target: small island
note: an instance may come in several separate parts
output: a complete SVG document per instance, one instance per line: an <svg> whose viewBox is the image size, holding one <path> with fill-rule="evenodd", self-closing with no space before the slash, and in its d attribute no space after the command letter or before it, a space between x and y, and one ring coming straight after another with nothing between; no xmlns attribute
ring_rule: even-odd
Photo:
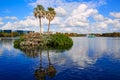
<svg viewBox="0 0 120 80"><path fill-rule="evenodd" d="M14 41L14 47L17 48L24 49L32 47L39 47L43 48L44 47L56 49L69 49L73 44L73 42L71 38L63 34L44 34L40 35L39 33L30 33L26 35L21 37L20 39Z"/></svg>
<svg viewBox="0 0 120 80"><path fill-rule="evenodd" d="M15 40L14 45L15 48L24 49L22 50L27 49L31 47L33 48L35 47L39 47L44 48L44 47L55 49L67 49L71 48L71 47L73 44L73 42L71 38L63 34L55 33L57 34L52 34L50 31L50 23L54 18L56 14L55 10L53 9L55 8L49 7L48 8L46 11L42 5L37 5L36 9L35 7L34 10L34 16L39 19L40 27L40 33L36 32L31 32L28 34L24 35L17 40ZM46 33L42 33L42 28L41 30L42 26L41 24L42 18L46 18L48 21L48 31Z"/></svg>

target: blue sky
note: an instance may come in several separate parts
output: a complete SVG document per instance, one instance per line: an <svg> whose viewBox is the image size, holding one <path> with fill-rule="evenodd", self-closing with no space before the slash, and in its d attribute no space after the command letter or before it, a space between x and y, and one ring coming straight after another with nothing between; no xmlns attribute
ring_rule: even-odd
<svg viewBox="0 0 120 80"><path fill-rule="evenodd" d="M1 11L0 16L4 17L5 16L15 16L19 18L22 18L28 15L30 14L28 13L30 13L32 9L28 6L28 2L24 0L1 0L0 3L0 13Z"/></svg>
<svg viewBox="0 0 120 80"><path fill-rule="evenodd" d="M45 8L50 7L54 7L57 14L55 18L51 23L51 27L50 30L56 32L70 32L83 33L87 33L94 32L92 33L110 32L116 32L120 31L120 0L1 0L0 3L0 29L15 29L13 30L19 29L30 30L39 31L39 26L38 19L35 19L33 15L33 11L37 4L42 4ZM48 21L45 19L43 19L42 22L43 27L43 31L47 31L47 27Z"/></svg>

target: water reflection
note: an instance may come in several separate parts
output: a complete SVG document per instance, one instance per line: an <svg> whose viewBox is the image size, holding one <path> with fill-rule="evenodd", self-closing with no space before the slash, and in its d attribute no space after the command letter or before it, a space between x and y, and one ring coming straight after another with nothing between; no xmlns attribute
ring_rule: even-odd
<svg viewBox="0 0 120 80"><path fill-rule="evenodd" d="M45 49L37 47L29 47L27 48L23 47L23 49L21 51L13 48L13 41L9 40L4 40L0 41L0 62L1 60L0 69L0 80L8 80L9 78L13 78L12 80L16 80L16 78L14 78L14 75L17 77L19 77L19 80L36 80L34 79L41 80L69 80L73 79L78 80L102 80L105 78L104 77L108 80L112 79L113 80L118 80L120 79L120 68L119 69L120 63L120 38L117 39L113 38L80 38L76 37L78 38L72 38L74 42L74 43L73 47L69 50L59 50L53 49L55 50L49 49ZM112 77L114 78L107 78L109 77L113 76ZM101 77L101 79L98 79L98 77ZM12 53L12 56L8 56L11 55ZM13 56L16 55L18 56ZM119 78L119 79L115 79L118 78Z"/></svg>
<svg viewBox="0 0 120 80"><path fill-rule="evenodd" d="M47 54L49 63L46 70L47 75L52 78L55 76L57 71L56 70L54 66L51 62L49 54L49 50L47 50Z"/></svg>
<svg viewBox="0 0 120 80"><path fill-rule="evenodd" d="M48 78L53 78L56 74L57 72L55 67L54 66L51 61L50 54L49 52L51 51L47 48L44 48L43 50L43 48L31 46L32 47L22 47L22 49L21 49L25 54L27 56L33 58L40 56L40 64L38 69L36 69L34 74L37 80L45 80L46 76L50 77ZM42 61L43 54L42 56L43 53L43 51L45 55L45 51L47 53L47 57L46 57L48 60L48 65L45 67L43 67L42 63L43 65L43 59ZM55 51L54 49L55 52L59 52L59 50ZM60 51L61 53L61 50Z"/></svg>
<svg viewBox="0 0 120 80"><path fill-rule="evenodd" d="M13 49L13 46L12 48L14 40L0 40L0 48L3 49L7 49L9 51Z"/></svg>
<svg viewBox="0 0 120 80"><path fill-rule="evenodd" d="M45 80L45 77L48 76L51 78L53 78L56 74L57 71L56 70L54 66L51 62L49 54L49 50L47 50L48 62L49 62L47 68L44 68L42 65L42 50L40 48L40 67L36 70L35 71L35 76L37 79L38 80Z"/></svg>
<svg viewBox="0 0 120 80"><path fill-rule="evenodd" d="M79 68L83 69L86 68L91 65L96 63L98 59L99 59L106 55L108 56L112 56L112 58L116 58L119 59L120 57L120 52L119 54L120 50L120 43L119 39L109 38L95 38L93 39L87 38L83 37L85 38L72 38L74 42L74 44L72 48L68 51L64 50L49 50L51 51L47 50L42 50L43 53L46 53L43 51L47 51L49 64L48 69L51 68L52 64L51 66L51 61L49 57L49 52L53 55L51 55L53 63L57 63L57 65L61 65L61 66L65 64L66 64L70 65L67 63L71 62L69 63L74 63L74 65L79 66ZM30 48L23 50L27 56L32 57L37 57L40 55L38 55L40 51L40 48L32 48L28 47ZM63 53L61 54L55 54L57 53ZM64 53L66 54L63 54ZM55 59L57 60L54 60Z"/></svg>
<svg viewBox="0 0 120 80"><path fill-rule="evenodd" d="M19 51L17 49L16 51L13 47L13 44L14 40L0 40L0 56L4 55L6 55L2 53L5 53L7 51L9 53L6 53L10 56L17 56L17 54L15 54ZM12 53L13 52L15 53Z"/></svg>
<svg viewBox="0 0 120 80"><path fill-rule="evenodd" d="M39 51L39 47L31 46L27 47L29 46L24 46L26 47L22 47L21 49L25 54L28 58L29 57L34 58L40 56L38 55L40 50Z"/></svg>
<svg viewBox="0 0 120 80"><path fill-rule="evenodd" d="M38 80L45 80L46 73L45 69L42 65L42 50L40 50L40 65L39 69L35 70L35 76L37 79Z"/></svg>
<svg viewBox="0 0 120 80"><path fill-rule="evenodd" d="M74 44L72 48L69 52L68 56L72 59L74 63L78 63L76 64L82 68L85 68L91 64L95 64L97 60L101 58L106 55L108 56L112 56L110 57L120 59L120 41L118 37L118 39L112 38L93 38L95 39L91 38L93 39L89 38L73 38L74 42Z"/></svg>

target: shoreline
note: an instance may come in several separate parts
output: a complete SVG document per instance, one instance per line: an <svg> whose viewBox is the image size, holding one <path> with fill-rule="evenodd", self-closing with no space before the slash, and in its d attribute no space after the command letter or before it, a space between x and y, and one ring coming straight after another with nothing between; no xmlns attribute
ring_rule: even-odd
<svg viewBox="0 0 120 80"><path fill-rule="evenodd" d="M19 37L0 37L0 40L14 40L19 39Z"/></svg>

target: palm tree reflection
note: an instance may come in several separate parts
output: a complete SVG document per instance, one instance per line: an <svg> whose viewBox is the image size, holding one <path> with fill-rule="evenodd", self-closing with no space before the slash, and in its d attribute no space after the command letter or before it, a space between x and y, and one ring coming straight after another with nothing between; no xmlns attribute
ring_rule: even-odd
<svg viewBox="0 0 120 80"><path fill-rule="evenodd" d="M40 50L40 65L39 70L38 68L35 72L35 76L37 79L38 80L45 80L46 73L44 68L42 66L42 50Z"/></svg>
<svg viewBox="0 0 120 80"><path fill-rule="evenodd" d="M56 70L54 66L52 65L49 54L49 50L47 50L47 52L49 64L46 70L46 74L51 78L53 78L56 74Z"/></svg>
<svg viewBox="0 0 120 80"><path fill-rule="evenodd" d="M55 68L51 63L51 62L49 54L49 50L47 50L48 63L49 61L47 68L44 68L42 65L42 50L40 50L40 66L35 72L35 76L37 79L38 80L45 80L46 76L51 77L49 78L53 78L56 74L56 70Z"/></svg>

